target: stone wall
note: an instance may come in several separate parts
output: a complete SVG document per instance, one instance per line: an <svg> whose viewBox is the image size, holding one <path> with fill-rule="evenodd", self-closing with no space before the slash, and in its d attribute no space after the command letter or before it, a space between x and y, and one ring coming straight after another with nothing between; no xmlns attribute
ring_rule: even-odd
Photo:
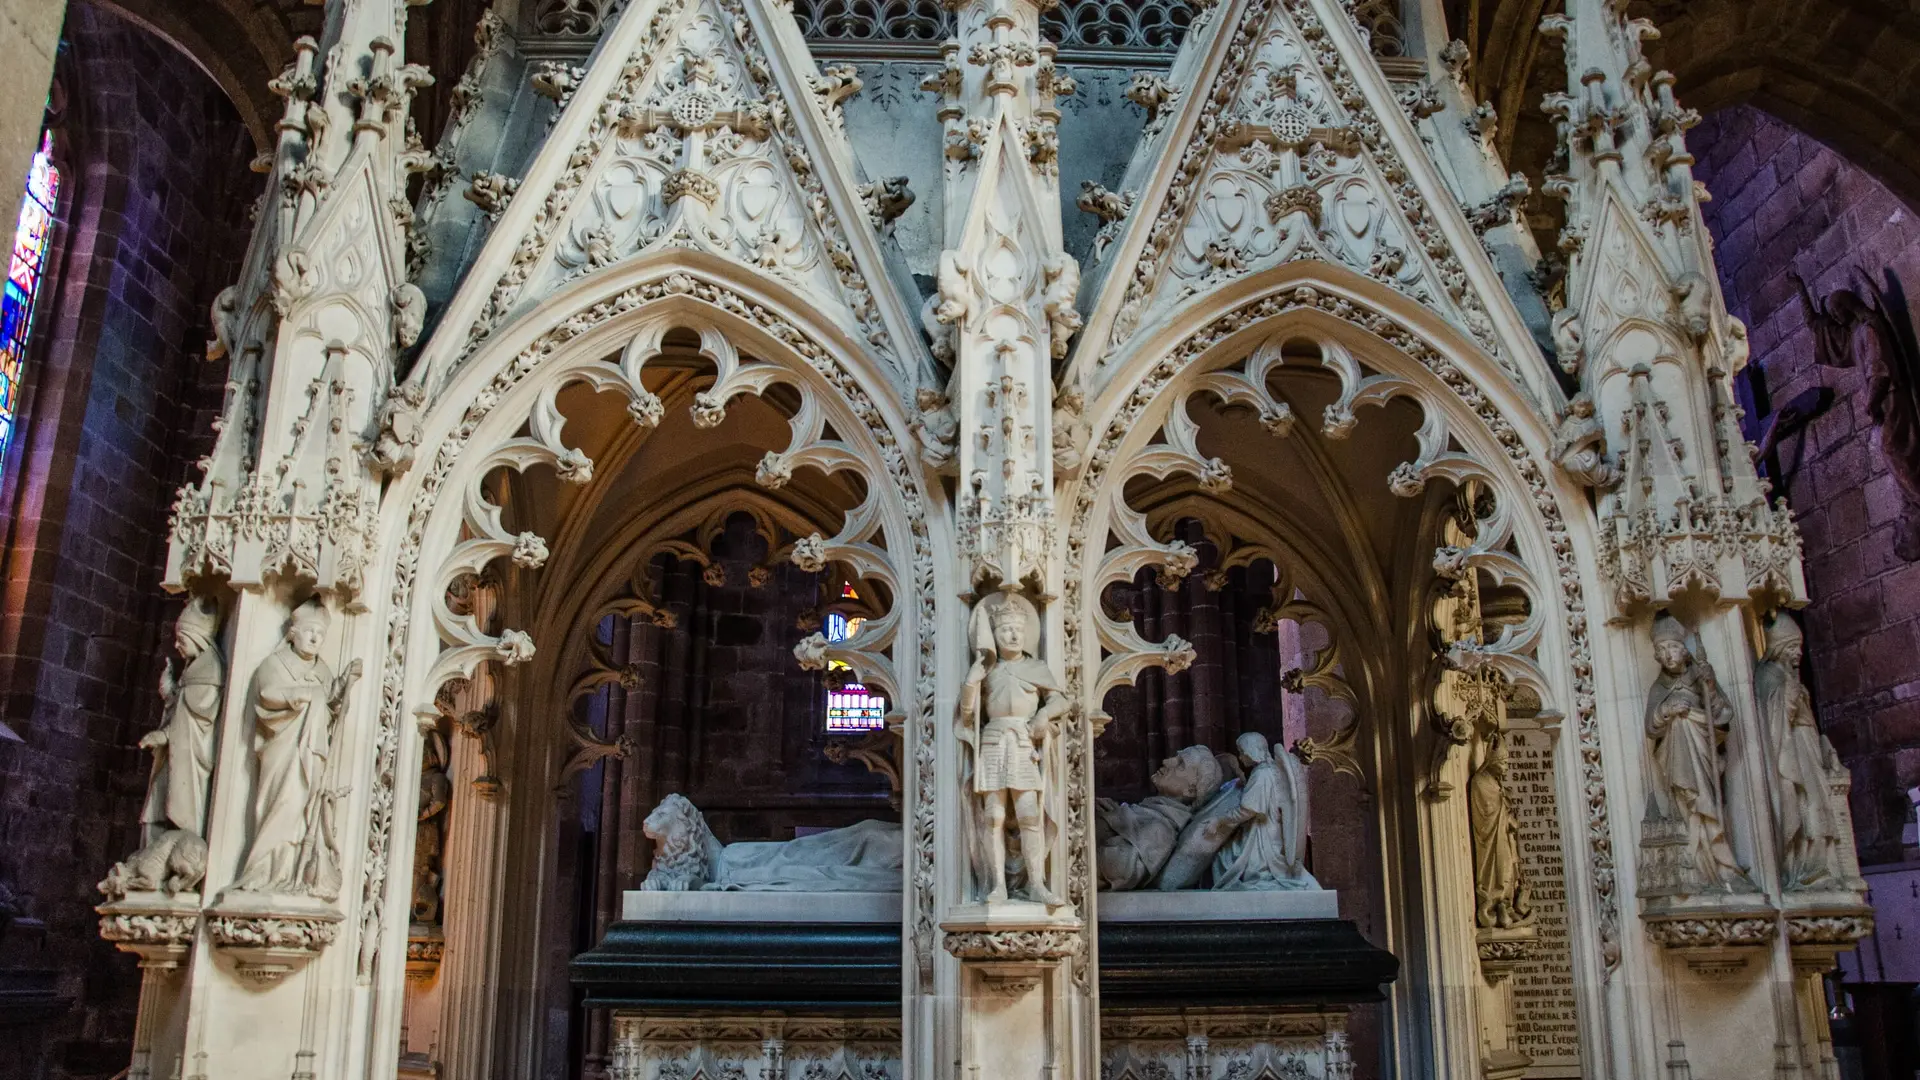
<svg viewBox="0 0 1920 1080"><path fill-rule="evenodd" d="M0 876L28 917L45 924L44 937L0 943L0 967L52 969L59 994L73 1005L47 1029L42 1073L31 1058L0 1053L0 1076L107 1077L125 1068L139 981L133 962L97 939L94 886L109 864L138 845L138 815L149 763L135 744L158 719L158 649L176 608L158 588L171 495L212 440L208 422L221 399L224 371L201 360L211 296L234 275L249 226L248 205L260 182L245 169L253 150L232 107L205 73L161 39L104 9L78 3L70 9L59 79L65 104L57 126L65 182L56 263L37 312L20 439L10 451L6 475L4 615L0 615L0 685L4 685L4 720L24 741L0 741Z"/></svg>
<svg viewBox="0 0 1920 1080"><path fill-rule="evenodd" d="M1819 386L1831 388L1834 402L1801 432L1779 443L1776 480L1799 517L1812 603L1804 614L1808 643L1807 673L1825 729L1854 775L1853 808L1863 863L1899 858L1901 826L1911 812L1903 791L1920 782L1920 566L1896 555L1894 540L1902 503L1867 416L1866 371L1818 367L1801 302L1787 272L1797 269L1817 298L1857 281L1856 266L1878 279L1889 269L1911 290L1920 284L1920 218L1882 185L1815 139L1754 108L1742 107L1715 112L1688 137L1700 161L1695 171L1714 194L1705 209L1729 309L1749 325L1752 351L1749 435L1763 431L1770 411Z"/></svg>

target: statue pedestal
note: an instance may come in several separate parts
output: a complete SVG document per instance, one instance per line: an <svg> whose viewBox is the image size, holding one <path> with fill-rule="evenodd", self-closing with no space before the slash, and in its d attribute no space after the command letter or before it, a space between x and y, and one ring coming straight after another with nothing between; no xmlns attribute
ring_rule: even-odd
<svg viewBox="0 0 1920 1080"><path fill-rule="evenodd" d="M200 913L196 893L171 896L160 893L135 892L96 908L101 917L100 930L102 938L113 943L118 950L138 956L140 967L147 970L176 971L193 947Z"/></svg>
<svg viewBox="0 0 1920 1080"><path fill-rule="evenodd" d="M238 891L224 893L206 913L210 940L219 951L234 962L237 973L249 981L273 984L306 964L334 940L344 916L330 904L311 897L261 894Z"/></svg>
<svg viewBox="0 0 1920 1080"><path fill-rule="evenodd" d="M1742 893L1708 898L1656 897L1643 901L1642 920L1650 939L1682 957L1693 972L1708 978L1727 978L1747 968L1750 956L1763 956L1777 933L1778 912L1758 893Z"/></svg>
<svg viewBox="0 0 1920 1080"><path fill-rule="evenodd" d="M1004 903L959 905L942 924L943 945L961 964L961 993L970 1003L961 1016L960 1053L963 1077L990 1078L1030 1075L1055 1076L1064 1063L1056 1056L1068 1042L1069 998L1073 991L1065 963L1081 952L1083 922L1070 906L1052 908L1036 903L1015 901Z"/></svg>

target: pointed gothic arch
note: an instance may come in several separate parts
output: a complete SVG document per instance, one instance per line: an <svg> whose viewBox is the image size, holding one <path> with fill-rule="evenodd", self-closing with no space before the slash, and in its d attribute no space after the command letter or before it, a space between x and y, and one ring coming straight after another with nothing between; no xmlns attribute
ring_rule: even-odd
<svg viewBox="0 0 1920 1080"><path fill-rule="evenodd" d="M404 890L391 885L411 856L391 823L410 820L412 789L395 781L418 771L418 739L404 738L405 718L432 715L436 693L448 679L470 677L484 665L513 667L552 647L511 626L490 628L448 610L442 596L456 579L503 558L532 571L545 562L545 538L535 545L510 530L481 483L490 472L544 467L562 481L590 482L594 463L569 442L557 393L569 383L627 395L630 416L645 427L658 422L661 403L640 380L644 365L675 330L693 332L716 385L694 396L695 423L720 423L730 402L785 384L797 398L788 446L763 461L756 480L779 487L798 469L852 470L863 478L867 501L849 511L838 536L822 537L803 558L847 563L883 581L894 606L854 640L823 649L823 657L844 661L914 718L931 712L935 661L916 636L930 624L940 568L933 556L941 524L928 513L929 494L911 453L906 417L877 358L798 295L721 257L671 248L590 274L566 286L497 332L443 378L432 409L423 414L417 462L393 491L411 511L380 536L378 558L394 566L396 587L380 612L386 640L373 801L376 824L369 841L359 916L363 934L379 937L362 951L364 977L405 954ZM480 1067L496 1051L471 1033L449 1046L450 1058ZM499 1050L524 1056L536 1025L528 1014L500 1029L524 1045ZM461 1022L487 1032L494 1005L469 998ZM917 853L931 859L930 805L913 833ZM908 724L907 739L930 739L925 724ZM500 939L491 927L473 943L484 950ZM537 546L541 559L515 559ZM397 1009L375 1013L398 1022Z"/></svg>
<svg viewBox="0 0 1920 1080"><path fill-rule="evenodd" d="M1421 495L1431 480L1483 484L1494 504L1479 524L1479 540L1453 557L1527 593L1529 613L1494 640L1452 658L1452 664L1496 670L1514 687L1526 687L1569 735L1556 750L1554 774L1562 835L1583 837L1587 861L1567 860L1569 947L1583 986L1604 986L1624 947L1609 795L1622 780L1602 766L1619 752L1596 722L1589 598L1580 583L1597 575L1601 543L1583 492L1567 483L1546 455L1553 433L1509 371L1428 309L1348 270L1316 262L1296 262L1196 297L1115 353L1085 409L1093 437L1084 472L1068 490L1065 539L1069 682L1094 710L1108 687L1133 680L1145 667L1191 662L1191 647L1181 641L1149 642L1105 618L1096 599L1107 583L1130 577L1137 566L1181 560L1183 554L1145 534L1123 491L1130 477L1184 475L1208 491L1231 487L1231 470L1200 447L1187 403L1199 397L1254 410L1270 433L1305 424L1342 439L1368 416L1355 408L1407 397L1421 410L1416 455L1373 481L1405 497ZM1266 375L1301 361L1279 351L1290 341L1310 342L1339 380L1340 394L1322 417L1296 416L1266 388ZM1436 1054L1467 1035L1469 1022L1432 999L1401 1004L1401 1033L1416 1054ZM1429 941L1449 933L1419 908L1420 882L1406 910L1391 916L1394 953L1436 964L1445 951ZM1604 1061L1605 998L1589 992L1579 1002L1581 1041L1589 1063ZM1411 818L1396 827L1403 842L1429 847L1424 827ZM1397 996L1452 977L1434 970L1396 985ZM1410 766L1412 745L1398 751ZM1414 543L1433 535L1423 526Z"/></svg>

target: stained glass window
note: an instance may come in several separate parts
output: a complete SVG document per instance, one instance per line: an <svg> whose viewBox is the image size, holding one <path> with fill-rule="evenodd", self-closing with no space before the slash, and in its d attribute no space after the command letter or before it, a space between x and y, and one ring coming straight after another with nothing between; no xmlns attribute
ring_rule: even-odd
<svg viewBox="0 0 1920 1080"><path fill-rule="evenodd" d="M0 299L0 464L11 447L16 425L21 379L35 302L45 271L60 181L59 173L51 158L51 137L48 133L34 156L16 228L3 295Z"/></svg>
<svg viewBox="0 0 1920 1080"><path fill-rule="evenodd" d="M885 727L886 700L884 695L871 691L862 684L849 682L837 686L831 685L835 672L847 673L851 669L841 661L830 661L827 696L826 731L835 734L856 734L879 730ZM829 642L843 642L859 632L863 619L830 612L825 619L824 633ZM849 584L843 591L843 597L858 600L857 594Z"/></svg>

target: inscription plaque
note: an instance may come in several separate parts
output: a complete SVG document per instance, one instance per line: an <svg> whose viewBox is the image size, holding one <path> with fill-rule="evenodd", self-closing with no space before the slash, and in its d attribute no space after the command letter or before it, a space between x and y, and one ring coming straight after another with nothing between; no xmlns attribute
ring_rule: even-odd
<svg viewBox="0 0 1920 1080"><path fill-rule="evenodd" d="M1515 1049L1534 1062L1525 1075L1531 1080L1555 1080L1581 1077L1579 1036L1566 921L1565 882L1552 767L1552 736L1543 730L1511 730L1508 734L1509 793L1517 826L1522 867L1531 888L1538 936L1533 959L1516 967L1511 975Z"/></svg>

